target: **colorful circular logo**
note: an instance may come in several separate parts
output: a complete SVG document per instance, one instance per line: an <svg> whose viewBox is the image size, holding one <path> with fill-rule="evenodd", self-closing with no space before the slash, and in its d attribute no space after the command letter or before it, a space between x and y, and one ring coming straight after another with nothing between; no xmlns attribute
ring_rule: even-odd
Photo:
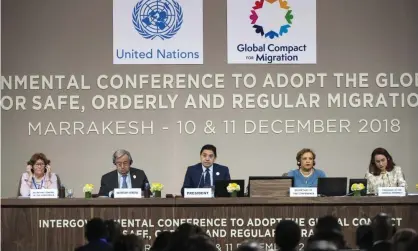
<svg viewBox="0 0 418 251"><path fill-rule="evenodd" d="M263 37L274 39L278 38L282 36L287 33L291 27L294 17L291 9L286 0L259 0L255 2L253 8L252 6L251 14L249 17L251 21L252 26L257 34L259 34ZM284 18L288 24L281 25L277 30L271 30L266 32L261 24L257 24L259 17L257 11L263 8L265 4L277 5L277 7L282 9L287 10Z"/></svg>

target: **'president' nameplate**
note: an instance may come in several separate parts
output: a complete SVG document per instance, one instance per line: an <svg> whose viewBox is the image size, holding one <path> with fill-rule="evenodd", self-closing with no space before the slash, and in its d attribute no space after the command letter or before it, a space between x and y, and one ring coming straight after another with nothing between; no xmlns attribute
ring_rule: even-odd
<svg viewBox="0 0 418 251"><path fill-rule="evenodd" d="M33 199L39 199L58 198L58 189L31 189L30 192L30 198Z"/></svg>
<svg viewBox="0 0 418 251"><path fill-rule="evenodd" d="M378 190L378 196L389 197L399 197L406 196L406 191L404 187L379 187Z"/></svg>
<svg viewBox="0 0 418 251"><path fill-rule="evenodd" d="M210 188L185 188L184 191L184 198L212 198L212 189Z"/></svg>
<svg viewBox="0 0 418 251"><path fill-rule="evenodd" d="M142 190L139 188L126 188L122 189L118 188L119 189L114 189L114 198L142 198Z"/></svg>
<svg viewBox="0 0 418 251"><path fill-rule="evenodd" d="M290 197L317 197L317 188L315 187L290 187Z"/></svg>

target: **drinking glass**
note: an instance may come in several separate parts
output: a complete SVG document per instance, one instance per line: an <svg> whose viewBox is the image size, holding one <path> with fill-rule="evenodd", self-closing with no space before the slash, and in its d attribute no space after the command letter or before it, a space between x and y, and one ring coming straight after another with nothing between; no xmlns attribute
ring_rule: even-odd
<svg viewBox="0 0 418 251"><path fill-rule="evenodd" d="M69 198L73 198L73 189L72 188L68 188L67 191L67 197Z"/></svg>

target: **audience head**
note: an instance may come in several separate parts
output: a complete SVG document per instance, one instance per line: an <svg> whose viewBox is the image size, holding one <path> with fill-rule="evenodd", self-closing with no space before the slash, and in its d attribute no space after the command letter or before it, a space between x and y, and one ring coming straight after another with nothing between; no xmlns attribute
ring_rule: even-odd
<svg viewBox="0 0 418 251"><path fill-rule="evenodd" d="M101 239L105 239L107 234L106 226L103 220L99 218L93 218L87 222L85 230L85 235L86 239L90 242L95 241L97 241Z"/></svg>
<svg viewBox="0 0 418 251"><path fill-rule="evenodd" d="M395 165L396 165L393 160L393 159L386 149L382 148L377 148L372 152L369 167L369 172L377 176L381 174L381 172L388 172L392 171Z"/></svg>
<svg viewBox="0 0 418 251"><path fill-rule="evenodd" d="M108 242L113 244L120 238L122 234L121 227L119 223L114 221L115 220L107 220L103 223L105 223L107 231L107 240Z"/></svg>
<svg viewBox="0 0 418 251"><path fill-rule="evenodd" d="M191 236L187 239L185 243L184 248L180 249L176 249L178 250L185 251L218 251L215 244L210 237L205 234L196 234Z"/></svg>
<svg viewBox="0 0 418 251"><path fill-rule="evenodd" d="M418 236L416 236L416 237L412 239L407 248L407 251L414 251L418 250Z"/></svg>
<svg viewBox="0 0 418 251"><path fill-rule="evenodd" d="M41 153L37 153L33 154L29 161L28 160L27 165L31 166L31 172L36 176L43 176L46 172L47 171L46 166L50 164L51 161L48 159L47 158L45 154Z"/></svg>
<svg viewBox="0 0 418 251"><path fill-rule="evenodd" d="M414 229L406 228L405 229L401 229L395 233L393 237L392 236L393 249L397 251L406 251L411 242L417 237L417 234L415 230Z"/></svg>
<svg viewBox="0 0 418 251"><path fill-rule="evenodd" d="M236 250L237 251L262 251L264 250L262 246L257 242L255 241L250 240L242 242Z"/></svg>
<svg viewBox="0 0 418 251"><path fill-rule="evenodd" d="M202 228L196 225L191 224L187 223L184 223L179 226L174 233L177 236L184 237L188 237L195 234L203 234L205 233Z"/></svg>
<svg viewBox="0 0 418 251"><path fill-rule="evenodd" d="M204 235L205 233L201 227L187 223L185 223L181 225L172 233L172 235L170 239L169 250L182 250L186 247L183 245L185 245L190 236L197 235Z"/></svg>
<svg viewBox="0 0 418 251"><path fill-rule="evenodd" d="M312 150L308 148L304 148L297 153L296 158L298 167L303 169L304 170L311 170L315 165L316 154Z"/></svg>
<svg viewBox="0 0 418 251"><path fill-rule="evenodd" d="M308 243L306 250L309 251L337 251L338 249L338 248L334 243L324 240L315 240L311 242Z"/></svg>
<svg viewBox="0 0 418 251"><path fill-rule="evenodd" d="M340 249L345 248L345 243L344 236L342 232L342 228L338 221L338 219L333 216L328 215L323 217L319 218L314 230L314 234L311 239L311 241L315 242L316 241L326 241L331 242Z"/></svg>
<svg viewBox="0 0 418 251"><path fill-rule="evenodd" d="M275 242L278 247L280 247L280 250L286 251L290 251L295 249L298 245L300 241L301 237L301 230L299 226L293 221L289 220L283 220L278 223L275 230Z"/></svg>
<svg viewBox="0 0 418 251"><path fill-rule="evenodd" d="M201 162L204 167L208 167L212 166L215 161L217 157L217 151L215 146L213 145L207 144L202 147L200 153L200 158Z"/></svg>
<svg viewBox="0 0 418 251"><path fill-rule="evenodd" d="M319 218L315 226L314 231L315 233L319 232L332 231L342 232L342 228L338 221L339 220L335 217L330 215L329 215Z"/></svg>
<svg viewBox="0 0 418 251"><path fill-rule="evenodd" d="M151 250L154 251L161 251L168 247L172 234L171 232L167 231L163 231L158 234L152 245Z"/></svg>
<svg viewBox="0 0 418 251"><path fill-rule="evenodd" d="M122 175L126 175L128 173L133 162L131 155L128 151L123 149L119 149L114 152L113 157L112 156L113 163L116 167L118 172Z"/></svg>
<svg viewBox="0 0 418 251"><path fill-rule="evenodd" d="M142 239L137 236L133 234L129 234L131 235L123 235L118 239L114 245L114 250L119 251L143 251L144 249L144 244Z"/></svg>
<svg viewBox="0 0 418 251"><path fill-rule="evenodd" d="M371 224L373 233L373 238L374 242L379 241L383 241L390 240L393 234L393 229L391 219L387 214L384 213L380 213L374 217Z"/></svg>
<svg viewBox="0 0 418 251"><path fill-rule="evenodd" d="M368 250L372 251L390 251L394 250L392 248L392 243L388 241L381 241L381 242L374 244L371 249Z"/></svg>
<svg viewBox="0 0 418 251"><path fill-rule="evenodd" d="M373 245L373 234L372 227L368 225L362 225L358 227L356 231L356 244L359 249L364 250L369 250Z"/></svg>

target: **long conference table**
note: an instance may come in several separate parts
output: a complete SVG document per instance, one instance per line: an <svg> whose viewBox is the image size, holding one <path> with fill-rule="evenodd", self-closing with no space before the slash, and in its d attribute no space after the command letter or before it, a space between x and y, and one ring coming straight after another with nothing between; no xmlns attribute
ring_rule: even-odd
<svg viewBox="0 0 418 251"><path fill-rule="evenodd" d="M13 198L1 200L1 224L2 250L13 251L48 251L53 250L60 251L73 250L77 246L85 243L84 234L84 227L87 221L94 217L100 217L104 219L113 219L119 221L125 234L133 233L143 238L148 251L156 235L161 231L167 230L172 231L180 224L187 222L201 226L216 242L219 251L232 251L244 240L251 239L260 241L266 249L275 249L274 238L274 230L277 223L283 219L291 219L297 222L302 230L302 239L298 250L303 249L307 239L312 233L316 221L320 216L331 215L338 217L347 241L350 247L355 247L355 233L357 226L370 223L371 219L379 212L387 212L392 218L393 224L398 228L413 228L418 231L418 196L406 197L355 197L281 198L223 198L201 199L167 198L133 199L114 199L104 198L82 199L78 198L66 199L29 199Z"/></svg>

